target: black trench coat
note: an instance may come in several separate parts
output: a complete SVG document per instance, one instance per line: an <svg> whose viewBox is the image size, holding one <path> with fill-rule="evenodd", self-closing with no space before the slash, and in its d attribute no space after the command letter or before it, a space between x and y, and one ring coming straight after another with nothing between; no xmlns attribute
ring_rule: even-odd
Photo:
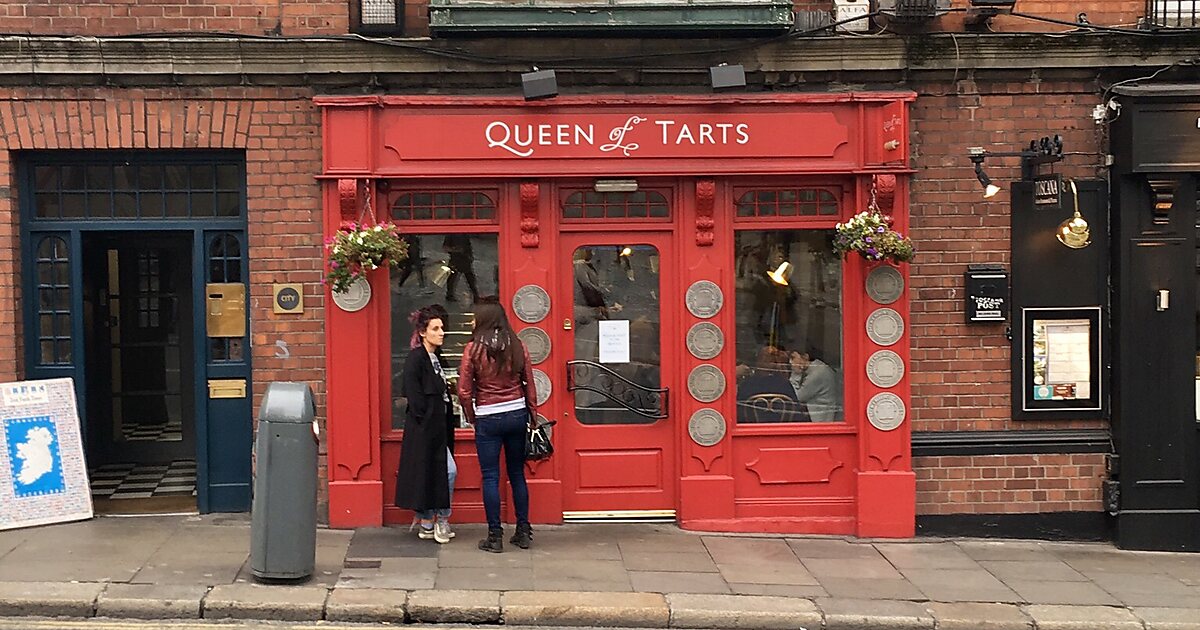
<svg viewBox="0 0 1200 630"><path fill-rule="evenodd" d="M442 398L448 395L448 389L444 381L435 373L428 353L422 344L411 351L406 361L402 376L402 394L407 400L406 420L398 470L395 503L397 507L420 511L450 507L450 490L447 477L447 448L453 448L454 434L452 406Z"/></svg>

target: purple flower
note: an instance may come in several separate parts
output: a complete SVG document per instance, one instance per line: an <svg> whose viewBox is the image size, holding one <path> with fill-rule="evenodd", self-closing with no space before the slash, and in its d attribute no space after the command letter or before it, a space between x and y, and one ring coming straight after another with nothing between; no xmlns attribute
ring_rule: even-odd
<svg viewBox="0 0 1200 630"><path fill-rule="evenodd" d="M877 228L877 232L881 234L885 232L885 228L881 226Z"/></svg>
<svg viewBox="0 0 1200 630"><path fill-rule="evenodd" d="M864 242L868 243L872 243L873 242L871 237L868 236L863 238Z"/></svg>
<svg viewBox="0 0 1200 630"><path fill-rule="evenodd" d="M874 256L878 253L876 249L873 247L867 249L868 254Z"/></svg>

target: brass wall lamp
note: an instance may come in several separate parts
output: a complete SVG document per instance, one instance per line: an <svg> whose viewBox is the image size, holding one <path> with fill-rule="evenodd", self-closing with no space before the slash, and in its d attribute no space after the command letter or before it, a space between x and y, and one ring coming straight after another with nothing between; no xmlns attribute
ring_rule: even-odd
<svg viewBox="0 0 1200 630"><path fill-rule="evenodd" d="M1090 245L1090 228L1088 223L1081 215L1079 208L1078 193L1074 180L1070 180L1070 187L1074 203L1074 209L1073 216L1063 221L1055 234L1059 242L1072 249L1081 249Z"/></svg>

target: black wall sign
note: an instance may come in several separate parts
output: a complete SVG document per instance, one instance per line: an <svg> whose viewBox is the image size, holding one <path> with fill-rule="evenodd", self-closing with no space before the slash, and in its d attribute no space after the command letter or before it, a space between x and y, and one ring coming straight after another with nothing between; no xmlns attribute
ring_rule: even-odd
<svg viewBox="0 0 1200 630"><path fill-rule="evenodd" d="M1056 209L1061 208L1062 180L1061 175L1052 174L1037 176L1034 180L1034 205L1039 208L1050 209Z"/></svg>

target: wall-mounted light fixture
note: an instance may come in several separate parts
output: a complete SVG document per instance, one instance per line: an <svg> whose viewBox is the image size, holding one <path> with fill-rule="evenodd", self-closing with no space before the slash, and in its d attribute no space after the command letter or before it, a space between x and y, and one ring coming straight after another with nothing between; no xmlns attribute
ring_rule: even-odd
<svg viewBox="0 0 1200 630"><path fill-rule="evenodd" d="M1030 142L1029 148L1019 151L990 151L981 147L968 147L968 157L973 164L977 179L984 188L984 198L991 198L1000 191L1000 187L994 184L983 168L984 161L990 157L1021 157L1021 180L1032 181L1037 175L1039 166L1061 161L1063 157L1063 144L1060 136L1056 135L1052 137L1045 137Z"/></svg>
<svg viewBox="0 0 1200 630"><path fill-rule="evenodd" d="M555 97L558 93L558 87L554 70L539 70L535 67L533 72L521 74L522 88L524 97L527 101Z"/></svg>
<svg viewBox="0 0 1200 630"><path fill-rule="evenodd" d="M966 8L965 20L966 24L976 26L985 24L991 19L997 15L1004 13L1012 13L1016 0L970 0L970 5Z"/></svg>
<svg viewBox="0 0 1200 630"><path fill-rule="evenodd" d="M640 188L637 179L597 179L594 183L593 188L595 192L604 193L635 192Z"/></svg>
<svg viewBox="0 0 1200 630"><path fill-rule="evenodd" d="M787 286L793 271L793 266L790 262L784 261L773 271L768 271L767 274L770 279L777 284L784 286Z"/></svg>
<svg viewBox="0 0 1200 630"><path fill-rule="evenodd" d="M1074 215L1061 223L1056 234L1057 239L1064 245L1073 249L1081 249L1090 245L1090 228L1088 223L1081 215L1079 208L1078 194L1075 182L1071 179L1070 186L1074 202Z"/></svg>
<svg viewBox="0 0 1200 630"><path fill-rule="evenodd" d="M744 88L746 84L745 71L743 65L729 65L724 63L717 66L710 67L710 80L713 91L717 91L729 89Z"/></svg>

